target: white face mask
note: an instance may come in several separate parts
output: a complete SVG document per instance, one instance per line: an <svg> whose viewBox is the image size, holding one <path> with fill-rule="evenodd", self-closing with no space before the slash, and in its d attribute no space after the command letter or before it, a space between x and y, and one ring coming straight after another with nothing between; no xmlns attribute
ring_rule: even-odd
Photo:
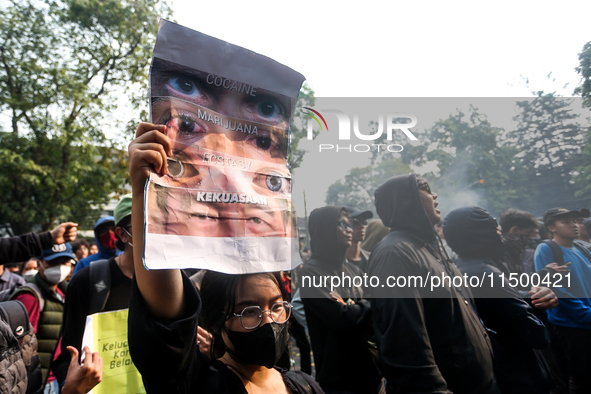
<svg viewBox="0 0 591 394"><path fill-rule="evenodd" d="M44 275L47 281L51 284L58 284L62 282L69 275L71 271L71 267L64 264L62 264L55 266L51 267L44 270Z"/></svg>
<svg viewBox="0 0 591 394"><path fill-rule="evenodd" d="M33 269L26 272L22 275L25 280L27 280L34 276L38 273L38 270L34 269Z"/></svg>

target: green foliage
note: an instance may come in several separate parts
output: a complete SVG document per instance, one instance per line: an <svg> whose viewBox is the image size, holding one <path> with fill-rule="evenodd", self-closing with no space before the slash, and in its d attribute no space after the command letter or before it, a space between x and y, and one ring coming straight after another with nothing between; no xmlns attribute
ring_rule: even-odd
<svg viewBox="0 0 591 394"><path fill-rule="evenodd" d="M577 73L581 74L582 81L581 85L574 90L574 94L582 96L584 99L583 105L588 107L591 106L591 41L585 44L581 53L579 53L579 65L576 69Z"/></svg>
<svg viewBox="0 0 591 394"><path fill-rule="evenodd" d="M515 118L518 122L517 129L508 134L509 141L520 152L515 156L518 167L522 169L524 173L523 179L527 183L530 190L537 190L544 191L544 196L541 202L538 196L530 193L529 205L540 210L556 206L567 205L575 194L577 187L573 179L577 167L580 163L582 148L584 141L584 130L576 121L578 115L574 114L571 107L572 101L550 95L543 95L540 91L540 96L533 100L517 102L519 112Z"/></svg>
<svg viewBox="0 0 591 394"><path fill-rule="evenodd" d="M502 146L500 143L503 130L492 126L485 115L481 113L475 108L471 107L467 115L459 111L448 118L437 122L429 131L430 151L426 154L427 160L437 162L439 169L439 174L430 174L426 177L434 179L434 187L440 194L440 200L447 199L446 209L454 207L458 204L479 204L484 206L492 212L500 212L513 204L517 192L509 185L513 166L512 159L517 150L508 146ZM477 195L468 201L465 196L456 196L468 192ZM480 183L481 178L484 182Z"/></svg>
<svg viewBox="0 0 591 394"><path fill-rule="evenodd" d="M361 168L354 168L349 171L345 177L344 182L338 181L331 185L327 191L326 204L335 206L352 205L363 210L369 210L375 213L375 207L373 203L373 195L377 187L393 176L405 174L411 172L410 167L399 158L389 157L377 164L368 166Z"/></svg>
<svg viewBox="0 0 591 394"><path fill-rule="evenodd" d="M591 136L591 127L585 133L586 144L581 157L581 162L576 170L579 173L574 176L575 183L579 186L575 196L584 197L591 195L591 163ZM587 42L584 46L582 51L579 55L579 66L575 70L581 75L582 81L581 85L575 89L574 94L579 95L583 97L583 106L591 107L591 42Z"/></svg>
<svg viewBox="0 0 591 394"><path fill-rule="evenodd" d="M127 94L143 97L151 54L157 31L157 17L171 15L168 6L159 0L73 0L53 1L11 0L0 16L0 111L10 118L8 129L0 133L0 187L6 201L0 205L0 226L14 233L24 233L36 225L47 230L58 221L71 220L84 223L107 202L111 193L120 193L127 180L125 152L105 135L105 130L112 125L111 114L116 107L115 92L124 88Z"/></svg>
<svg viewBox="0 0 591 394"><path fill-rule="evenodd" d="M436 122L434 126L417 136L422 143L416 147L403 143L406 156L401 155L397 158L390 154L374 155L374 165L350 170L343 181L338 181L328 188L326 203L333 205L351 204L363 209L373 210L373 193L376 187L392 176L411 172L411 168L428 164L421 172L432 171L422 174L430 181L432 189L438 193L444 214L457 207L467 205L481 205L495 216L510 208L526 209L539 216L548 208L559 206L574 209L589 205L591 201L588 197L591 191L591 168L588 164L591 160L591 131L587 131L586 140L582 128L576 121L577 115L573 113L570 100L541 94L532 100L517 102L516 129L508 131L492 126L485 115L472 106L467 114L460 111ZM573 199L575 195L586 198ZM582 155L582 148L587 145Z"/></svg>
<svg viewBox="0 0 591 394"><path fill-rule="evenodd" d="M577 170L573 178L574 181L577 186L577 190L575 196L588 199L591 194L591 128L586 129L585 137L586 143L580 158L579 164L576 169Z"/></svg>
<svg viewBox="0 0 591 394"><path fill-rule="evenodd" d="M306 128L308 117L306 113L309 111L303 109L303 107L313 107L315 104L315 98L313 89L305 82L300 90L299 96L293 116L290 128L290 150L288 160L290 167L292 171L300 166L304 156L307 151L299 148L298 149L299 141L308 133ZM316 130L314 137L319 133Z"/></svg>

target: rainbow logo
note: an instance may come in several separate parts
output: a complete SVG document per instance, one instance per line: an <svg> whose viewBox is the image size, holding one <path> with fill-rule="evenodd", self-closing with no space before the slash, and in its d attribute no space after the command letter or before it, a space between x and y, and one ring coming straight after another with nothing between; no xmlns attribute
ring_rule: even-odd
<svg viewBox="0 0 591 394"><path fill-rule="evenodd" d="M322 125L320 122L320 121L314 114L318 115L324 124L326 128L327 132L328 131L328 127L326 122L323 116L317 111L311 108L307 107L303 107L303 108L313 112L313 114L309 112L307 112L307 114L308 116L316 121L320 127L321 131L323 129Z"/></svg>

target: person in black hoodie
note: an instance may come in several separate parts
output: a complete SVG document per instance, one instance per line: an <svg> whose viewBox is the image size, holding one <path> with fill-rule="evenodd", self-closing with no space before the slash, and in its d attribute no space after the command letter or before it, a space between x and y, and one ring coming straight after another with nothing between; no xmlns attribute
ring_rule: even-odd
<svg viewBox="0 0 591 394"><path fill-rule="evenodd" d="M304 306L315 363L317 380L325 393L356 393L370 394L378 391L381 384L381 377L373 361L368 342L373 342L370 303L363 299L363 288L342 284L333 288L305 286L308 281L305 277L318 279L327 276L342 278L344 274L350 278L363 276L363 272L357 267L345 262L346 251L351 244L352 234L346 209L339 207L329 206L313 210L308 223L311 239L312 257L300 271L302 301Z"/></svg>
<svg viewBox="0 0 591 394"><path fill-rule="evenodd" d="M469 289L442 285L431 291L429 286L381 287L372 288L371 306L374 326L388 393L429 393L486 394L499 393L494 374L491 344L486 331L474 310ZM375 201L377 212L384 224L392 230L373 250L369 262L369 275L380 277L380 283L385 284L388 277L435 276L462 276L454 264L448 259L439 244L434 225L441 220L436 194L432 193L426 181L409 174L389 179L375 191Z"/></svg>
<svg viewBox="0 0 591 394"><path fill-rule="evenodd" d="M481 207L463 207L449 213L443 223L443 231L448 244L458 256L456 263L462 273L480 278L484 275L486 279L483 284L472 288L476 306L481 318L488 328L495 331L492 342L497 369L497 382L503 394L513 393L518 394L542 394L551 392L552 382L547 365L538 349L544 349L549 343L550 339L548 331L542 322L533 314L533 310L517 291L512 288L507 277L501 277L502 271L497 267L504 254L503 242L497 231L497 222Z"/></svg>

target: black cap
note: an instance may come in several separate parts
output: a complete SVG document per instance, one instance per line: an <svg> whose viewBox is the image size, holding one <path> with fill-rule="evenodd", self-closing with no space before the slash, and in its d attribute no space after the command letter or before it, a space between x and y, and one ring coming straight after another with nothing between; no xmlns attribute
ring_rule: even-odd
<svg viewBox="0 0 591 394"><path fill-rule="evenodd" d="M579 210L584 218L590 218L591 216L591 211L587 208L581 208Z"/></svg>
<svg viewBox="0 0 591 394"><path fill-rule="evenodd" d="M549 220L554 219L560 217L573 217L580 218L584 216L580 211L574 210L570 210L563 208L552 208L545 212L543 216L544 224L548 224Z"/></svg>
<svg viewBox="0 0 591 394"><path fill-rule="evenodd" d="M373 217L373 213L369 210L363 211L360 210L355 207L348 205L346 205L342 207L349 213L349 217L352 219L359 219L361 220L365 219L369 219Z"/></svg>

